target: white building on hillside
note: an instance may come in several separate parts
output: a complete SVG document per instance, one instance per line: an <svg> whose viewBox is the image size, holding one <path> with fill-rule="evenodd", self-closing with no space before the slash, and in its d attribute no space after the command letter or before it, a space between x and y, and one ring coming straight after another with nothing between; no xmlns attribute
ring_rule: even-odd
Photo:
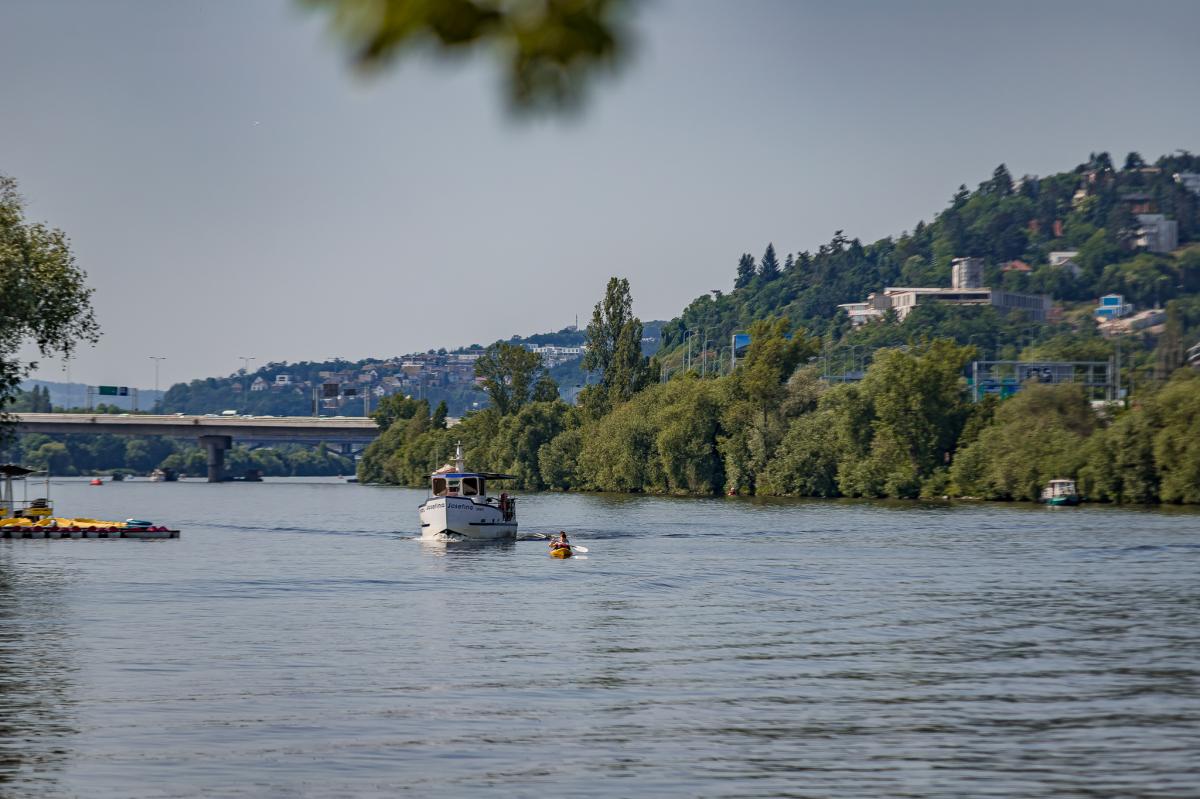
<svg viewBox="0 0 1200 799"><path fill-rule="evenodd" d="M1075 260L1078 255L1078 251L1056 251L1049 253L1048 260L1051 267L1067 269L1075 278L1080 275L1081 269Z"/></svg>
<svg viewBox="0 0 1200 799"><path fill-rule="evenodd" d="M586 352L586 346L566 347L548 345L531 347L531 351L541 356L545 366L549 368L580 357Z"/></svg>
<svg viewBox="0 0 1200 799"><path fill-rule="evenodd" d="M880 318L889 310L893 310L901 321L918 306L932 302L941 302L963 306L992 306L1002 310L1020 312L1033 321L1045 321L1051 307L1051 298L1041 295L1027 295L982 286L984 263L982 258L955 258L952 263L952 287L885 287L882 292L873 293L863 302L842 304L838 306L846 311L853 324L858 325Z"/></svg>

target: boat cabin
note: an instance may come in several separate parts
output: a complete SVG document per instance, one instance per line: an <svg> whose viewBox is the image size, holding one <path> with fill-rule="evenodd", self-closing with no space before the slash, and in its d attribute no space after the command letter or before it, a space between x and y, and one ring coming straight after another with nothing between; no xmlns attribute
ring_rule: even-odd
<svg viewBox="0 0 1200 799"><path fill-rule="evenodd" d="M513 480L514 476L495 473L474 473L465 471L463 451L461 441L456 448L454 463L445 465L430 475L430 492L433 497L480 497L487 503L487 480Z"/></svg>
<svg viewBox="0 0 1200 799"><path fill-rule="evenodd" d="M1075 481L1070 479L1052 479L1048 484L1043 491L1043 499L1051 499L1059 497L1073 497L1078 496L1077 487Z"/></svg>
<svg viewBox="0 0 1200 799"><path fill-rule="evenodd" d="M450 473L438 474L434 473L431 480L431 494L438 497L455 496L471 497L480 496L486 496L486 479L484 475L472 473Z"/></svg>
<svg viewBox="0 0 1200 799"><path fill-rule="evenodd" d="M53 516L53 505L47 497L28 499L28 483L25 478L29 475L34 474L35 470L13 464L0 464L0 519L17 518L26 518L39 520ZM13 484L14 480L20 480L25 488L26 496L23 501L16 500ZM46 493L49 494L49 477L47 472L46 481Z"/></svg>

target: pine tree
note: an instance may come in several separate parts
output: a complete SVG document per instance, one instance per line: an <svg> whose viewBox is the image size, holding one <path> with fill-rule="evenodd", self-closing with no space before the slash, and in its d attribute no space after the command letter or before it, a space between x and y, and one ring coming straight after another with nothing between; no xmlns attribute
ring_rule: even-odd
<svg viewBox="0 0 1200 799"><path fill-rule="evenodd" d="M764 280L768 281L773 280L780 275L780 267L773 244L769 243L760 263L759 274Z"/></svg>
<svg viewBox="0 0 1200 799"><path fill-rule="evenodd" d="M740 257L738 265L735 282L735 289L747 287L755 275L756 269L755 259L749 253L745 253Z"/></svg>
<svg viewBox="0 0 1200 799"><path fill-rule="evenodd" d="M1135 236L1138 225L1137 220L1130 210L1128 205L1122 202L1117 202L1111 208L1106 218L1105 227L1110 240L1122 246L1128 246Z"/></svg>
<svg viewBox="0 0 1200 799"><path fill-rule="evenodd" d="M442 399L437 406L432 415L431 422L432 429L445 429L448 412L448 407L446 401Z"/></svg>
<svg viewBox="0 0 1200 799"><path fill-rule="evenodd" d="M986 185L987 193L999 196L1010 196L1013 192L1013 182L1011 176L1005 164L1001 163L994 171L991 180Z"/></svg>
<svg viewBox="0 0 1200 799"><path fill-rule="evenodd" d="M786 257L784 265L784 271L788 273L792 272L794 265L794 258L793 254L789 253Z"/></svg>

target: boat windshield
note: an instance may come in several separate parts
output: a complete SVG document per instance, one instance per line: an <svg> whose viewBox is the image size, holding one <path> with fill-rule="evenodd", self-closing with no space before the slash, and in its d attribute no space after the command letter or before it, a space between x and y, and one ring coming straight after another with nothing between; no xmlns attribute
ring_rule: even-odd
<svg viewBox="0 0 1200 799"><path fill-rule="evenodd" d="M431 480L431 495L442 497L447 496L462 496L467 497L484 496L486 492L486 482L484 477L477 475L464 476L463 477L434 475Z"/></svg>
<svg viewBox="0 0 1200 799"><path fill-rule="evenodd" d="M437 476L432 479L432 493L436 496L453 496L458 495L460 488L460 480L456 478L449 478Z"/></svg>

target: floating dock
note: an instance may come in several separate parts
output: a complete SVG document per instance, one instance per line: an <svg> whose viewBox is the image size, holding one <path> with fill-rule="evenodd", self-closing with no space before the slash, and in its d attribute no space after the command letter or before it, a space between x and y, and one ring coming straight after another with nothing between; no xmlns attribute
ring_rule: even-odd
<svg viewBox="0 0 1200 799"><path fill-rule="evenodd" d="M180 537L180 531L163 528L93 528L86 529L72 528L23 527L0 526L0 539L114 539L153 540L176 539Z"/></svg>

